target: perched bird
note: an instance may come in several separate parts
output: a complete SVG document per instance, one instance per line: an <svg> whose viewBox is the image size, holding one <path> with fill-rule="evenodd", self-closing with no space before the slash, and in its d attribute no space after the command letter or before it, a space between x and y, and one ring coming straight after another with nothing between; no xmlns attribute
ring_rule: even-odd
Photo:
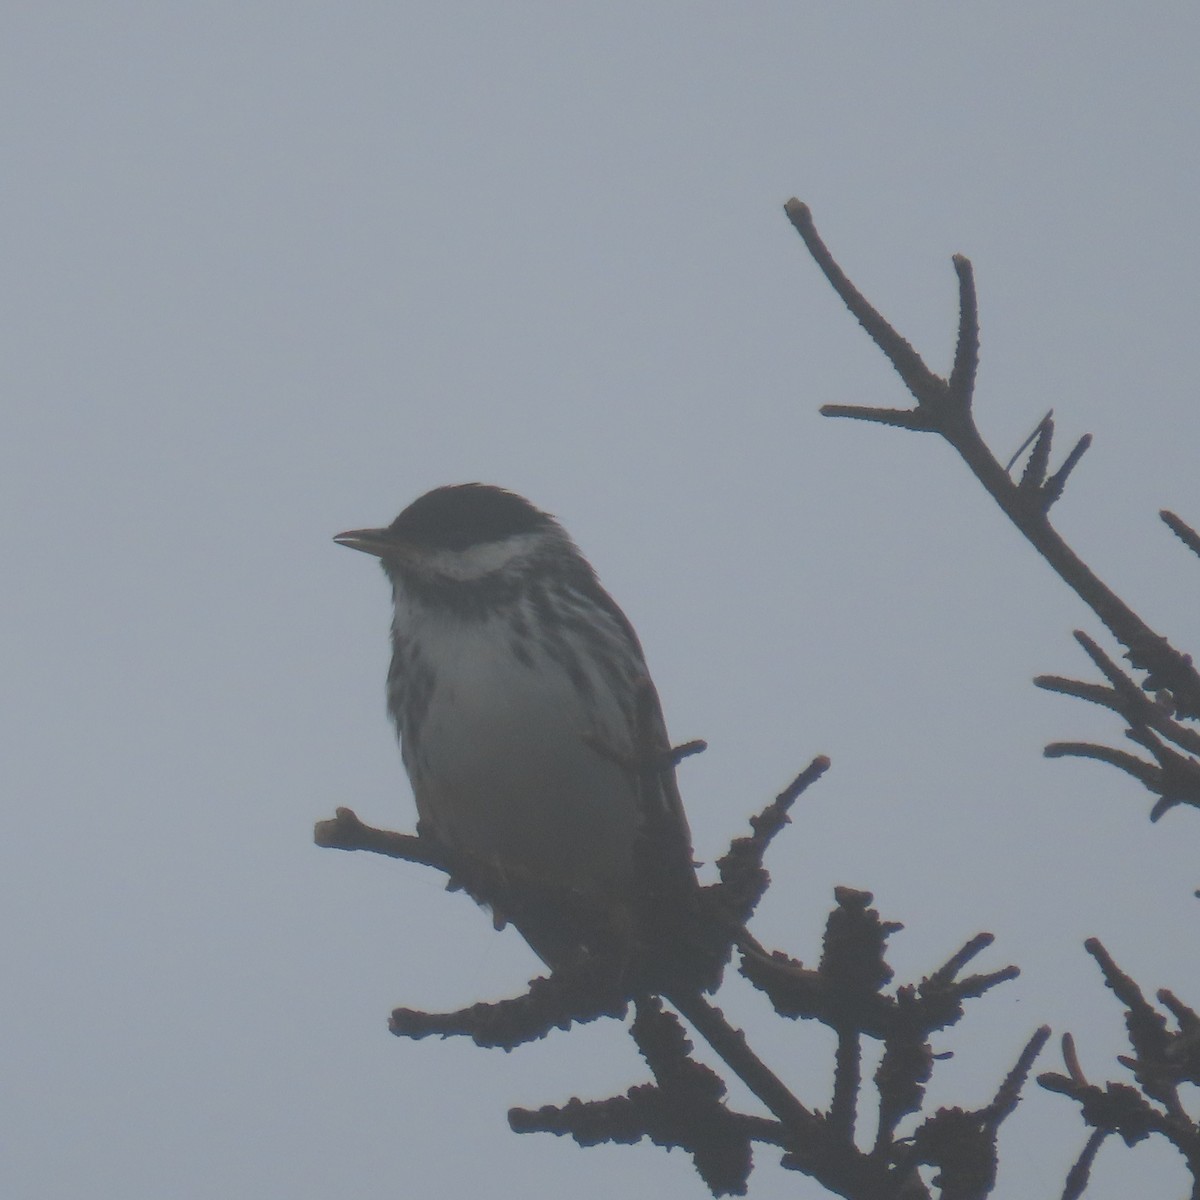
<svg viewBox="0 0 1200 1200"><path fill-rule="evenodd" d="M668 748L661 710L635 631L560 524L521 496L494 486L474 483L436 488L413 502L386 528L353 530L336 535L335 542L379 557L393 590L392 656L386 694L419 813L420 829L466 863L480 864L505 886L578 901L580 909L602 914L609 932L632 927L640 830L650 817L659 835L653 846L668 858L667 873L693 882L689 829L671 769L643 770L647 722L657 749ZM507 913L543 960L555 967L592 947L567 903Z"/></svg>

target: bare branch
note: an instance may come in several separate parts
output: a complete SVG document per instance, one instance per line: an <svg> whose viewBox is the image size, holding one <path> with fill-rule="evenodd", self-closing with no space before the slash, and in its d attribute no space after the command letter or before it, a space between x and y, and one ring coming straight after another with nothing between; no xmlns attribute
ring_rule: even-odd
<svg viewBox="0 0 1200 1200"><path fill-rule="evenodd" d="M352 810L346 807L338 807L334 818L317 822L314 828L314 841L317 846L346 850L363 850L432 867L449 873L450 865L444 849L428 836L410 835L376 828L363 823Z"/></svg>
<svg viewBox="0 0 1200 1200"><path fill-rule="evenodd" d="M1093 437L1089 434L1085 434L1078 441L1056 473L1046 481L1042 488L1041 495L1043 510L1048 510L1062 495L1067 479L1091 444Z"/></svg>
<svg viewBox="0 0 1200 1200"><path fill-rule="evenodd" d="M948 385L929 369L915 350L866 299L851 282L834 259L817 233L808 206L793 198L784 205L784 212L804 241L809 252L831 285L874 342L884 353L920 405L944 403L948 395Z"/></svg>
<svg viewBox="0 0 1200 1200"><path fill-rule="evenodd" d="M988 1195L995 1184L998 1164L996 1144L999 1125L1015 1109L1022 1086L1035 1059L1049 1035L1049 1029L1043 1026L1029 1041L990 1104L981 1109L941 1108L918 1127L912 1139L910 1153L913 1161L937 1168L936 1182L941 1200L971 1200Z"/></svg>
<svg viewBox="0 0 1200 1200"><path fill-rule="evenodd" d="M1051 1035L1050 1027L1044 1025L1037 1030L1026 1045L1013 1068L1002 1083L989 1107L993 1127L997 1127L1002 1120L1014 1111L1019 1101L1022 1088L1035 1061Z"/></svg>
<svg viewBox="0 0 1200 1200"><path fill-rule="evenodd" d="M834 404L822 405L819 411L823 416L848 418L922 432L928 432L931 428L930 420L921 409L904 410Z"/></svg>
<svg viewBox="0 0 1200 1200"><path fill-rule="evenodd" d="M959 325L954 364L948 383L949 395L960 408L970 409L979 362L979 335L978 308L972 264L964 255L955 254L952 259L959 281Z"/></svg>
<svg viewBox="0 0 1200 1200"><path fill-rule="evenodd" d="M1045 1089L1072 1097L1080 1106L1082 1117L1095 1131L1068 1177L1063 1196L1079 1197L1086 1185L1096 1151L1105 1137L1115 1134L1130 1146L1155 1134L1164 1137L1181 1153L1200 1191L1200 1128L1179 1101L1178 1084L1193 1081L1200 1063L1196 1043L1200 1018L1168 992L1169 1002L1159 993L1160 1002L1179 1020L1179 1030L1170 1030L1167 1016L1153 1008L1136 982L1118 967L1098 939L1089 939L1084 945L1100 966L1106 983L1125 1007L1125 1022L1134 1055L1117 1059L1133 1073L1137 1087L1112 1081L1102 1086L1087 1082L1069 1036L1064 1038L1064 1059L1069 1074L1045 1073L1038 1080Z"/></svg>
<svg viewBox="0 0 1200 1200"><path fill-rule="evenodd" d="M549 977L532 980L527 993L519 997L492 1003L478 1003L451 1013L429 1013L402 1007L392 1011L388 1029L395 1035L417 1040L430 1036L446 1037L468 1036L480 1047L497 1047L510 1050L518 1045L543 1038L554 1029L566 1029L575 1024L586 1023L605 1017L619 1018L624 1015L629 1002L624 995L613 990L611 971L592 969L585 963L579 967L560 970Z"/></svg>
<svg viewBox="0 0 1200 1200"><path fill-rule="evenodd" d="M1063 1035L1061 1045L1064 1062L1073 1081L1079 1084L1086 1084L1087 1080L1083 1072L1078 1056L1073 1036L1068 1032Z"/></svg>
<svg viewBox="0 0 1200 1200"><path fill-rule="evenodd" d="M936 431L951 444L1009 518L1066 583L1088 604L1113 635L1126 647L1133 667L1148 672L1150 686L1170 694L1178 716L1200 719L1200 677L1188 656L1179 653L1093 573L1049 523L1047 512L1061 494L1068 477L1089 444L1089 437L1081 438L1058 471L1044 482L1039 479L1049 455L1049 427L1047 423L1024 486L1014 482L982 440L971 414L971 393L977 359L978 336L975 292L969 262L956 257L960 296L959 338L954 371L949 382L934 375L916 352L853 286L817 233L808 207L793 198L784 208L810 253L840 297L887 356L918 404L913 411L827 404L821 410L825 415L849 417L911 429Z"/></svg>
<svg viewBox="0 0 1200 1200"><path fill-rule="evenodd" d="M1160 510L1160 517L1172 532L1176 534L1193 553L1200 556L1200 533L1184 522L1175 514L1167 510Z"/></svg>
<svg viewBox="0 0 1200 1200"><path fill-rule="evenodd" d="M1062 1200L1077 1200L1082 1195L1090 1180L1091 1167L1100 1148L1109 1135L1108 1130L1094 1129L1089 1137L1082 1152L1069 1171L1062 1195Z"/></svg>
<svg viewBox="0 0 1200 1200"><path fill-rule="evenodd" d="M1034 685L1042 689L1084 700L1120 713L1121 707L1118 696L1114 689L1102 685L1051 675L1041 675L1034 678Z"/></svg>
<svg viewBox="0 0 1200 1200"><path fill-rule="evenodd" d="M1156 784L1159 778L1158 768L1134 755L1098 744L1071 742L1048 743L1043 752L1046 758L1074 757L1090 758L1116 767L1132 776L1150 790L1157 791Z"/></svg>
<svg viewBox="0 0 1200 1200"><path fill-rule="evenodd" d="M763 864L766 853L774 839L790 820L789 811L798 798L829 769L830 761L826 756L817 756L761 813L750 818L751 836L734 839L725 855L717 861L721 881L715 889L715 899L737 925L744 925L750 918L769 885L770 877Z"/></svg>
<svg viewBox="0 0 1200 1200"><path fill-rule="evenodd" d="M1054 430L1052 412L1047 414L1035 431L1033 449L1018 486L1022 491L1035 493L1043 487L1045 482ZM1007 465L1007 470L1011 471L1014 459ZM1017 451L1018 458L1021 451Z"/></svg>

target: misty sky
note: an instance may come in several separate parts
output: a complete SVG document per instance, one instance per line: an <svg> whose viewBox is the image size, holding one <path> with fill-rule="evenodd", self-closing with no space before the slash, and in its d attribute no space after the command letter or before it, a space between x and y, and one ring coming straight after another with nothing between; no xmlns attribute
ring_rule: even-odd
<svg viewBox="0 0 1200 1200"><path fill-rule="evenodd" d="M1200 649L1199 568L1156 518L1160 506L1200 523L1197 379L1200 10L1192 3L341 3L14 3L0 15L3 226L4 773L0 1193L18 1200L100 1197L230 1200L492 1196L703 1197L687 1156L643 1146L591 1149L507 1130L506 1109L617 1093L647 1078L628 1035L607 1021L507 1054L388 1036L391 1007L447 1008L516 993L541 966L521 941L421 867L314 848L310 826L344 804L375 824L411 829L414 808L384 708L389 593L377 567L329 540L340 529L383 523L437 484L481 479L513 488L560 517L640 632L674 738L710 741L679 773L699 856L708 862L814 754L834 760L771 853L775 886L754 929L763 941L812 962L835 885L865 888L904 930L891 943L898 982L921 978L980 929L998 938L977 969L1019 963L1023 976L971 1005L930 1090L935 1104L983 1105L1038 1024L1073 1031L1089 1075L1118 1078L1122 1012L1080 944L1094 934L1141 983L1199 1004L1197 814L1176 811L1151 827L1148 794L1102 765L1041 758L1047 740L1120 740L1117 719L1032 687L1036 673L1094 676L1070 631L1100 626L1009 526L949 449L929 437L820 418L821 403L906 404L908 395L809 261L781 206L799 195L844 268L939 371L949 366L956 318L952 253L975 262L983 323L978 422L1003 460L1053 406L1063 452L1085 431L1096 438L1054 514L1060 530L1101 576L1182 649ZM1056 1196L1086 1133L1073 1105L1032 1086L1002 1135L999 1197ZM827 1105L832 1041L824 1030L785 1024L735 980L720 1001L805 1103ZM1105 1146L1089 1198L1184 1195L1185 1172L1167 1148ZM770 1199L824 1195L761 1149L751 1195ZM1060 1068L1055 1040L1037 1069Z"/></svg>

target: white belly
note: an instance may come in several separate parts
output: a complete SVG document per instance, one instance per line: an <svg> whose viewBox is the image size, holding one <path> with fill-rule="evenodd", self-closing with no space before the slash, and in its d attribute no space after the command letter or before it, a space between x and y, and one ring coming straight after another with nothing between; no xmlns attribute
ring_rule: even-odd
<svg viewBox="0 0 1200 1200"><path fill-rule="evenodd" d="M584 741L589 732L607 744L629 752L627 724L602 676L591 669L592 699L586 707L564 669L529 642L524 643L533 665L526 665L513 653L503 629L491 622L467 625L455 623L453 637L421 635L421 644L434 681L420 732L420 756L407 755L419 812L443 841L510 874L602 896L619 896L628 890L637 814L634 786L629 773Z"/></svg>

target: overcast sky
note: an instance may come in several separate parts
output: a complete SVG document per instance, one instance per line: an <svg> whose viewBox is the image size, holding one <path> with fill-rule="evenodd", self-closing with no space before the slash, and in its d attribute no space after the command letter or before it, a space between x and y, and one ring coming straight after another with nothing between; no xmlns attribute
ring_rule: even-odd
<svg viewBox="0 0 1200 1200"><path fill-rule="evenodd" d="M507 1054L389 1037L384 1022L395 1004L438 1009L516 993L540 966L521 941L420 867L313 848L310 825L344 803L375 824L411 829L414 810L383 704L389 593L376 567L329 540L343 528L383 523L433 485L479 479L515 488L562 518L641 633L675 740L706 737L712 748L680 771L699 856L708 861L816 753L834 760L771 853L776 885L755 929L766 942L813 961L835 884L866 888L905 930L892 940L899 981L920 978L981 928L998 936L980 969L1020 963L1023 977L971 1005L931 1092L938 1104L982 1105L1039 1023L1074 1032L1088 1073L1114 1079L1123 1021L1080 942L1095 934L1140 982L1200 1004L1196 942L1197 814L1176 811L1152 828L1147 793L1101 765L1041 758L1050 739L1119 739L1117 720L1032 688L1035 673L1092 674L1070 631L1099 625L1018 537L947 447L927 437L820 418L820 403L906 404L904 390L807 259L780 206L798 194L849 273L940 371L954 346L954 251L975 262L984 330L978 420L1003 459L1053 406L1064 451L1084 431L1096 438L1054 515L1066 538L1158 630L1196 651L1199 567L1156 519L1159 506L1200 521L1197 378L1200 9L1193 3L304 3L13 3L0 15L0 110L4 131L3 434L5 793L0 1192L21 1200L119 1196L211 1200L570 1195L577 1200L705 1195L685 1155L510 1134L506 1108L615 1094L647 1077L624 1031L605 1022ZM1055 1196L1086 1133L1072 1104L1034 1088L1003 1131L1000 1196ZM829 1037L775 1020L758 994L732 986L724 1003L807 1104L828 1103ZM1090 1197L1181 1196L1188 1185L1170 1150L1106 1146ZM761 1150L751 1194L770 1199L823 1194Z"/></svg>

